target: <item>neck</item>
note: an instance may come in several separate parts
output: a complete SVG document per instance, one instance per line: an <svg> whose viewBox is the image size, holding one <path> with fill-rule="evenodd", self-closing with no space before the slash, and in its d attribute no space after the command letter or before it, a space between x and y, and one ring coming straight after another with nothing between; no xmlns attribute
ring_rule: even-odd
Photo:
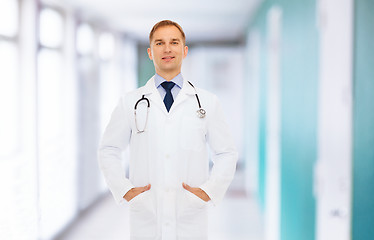
<svg viewBox="0 0 374 240"><path fill-rule="evenodd" d="M167 81L171 81L173 79L179 74L180 74L180 71L176 72L160 72L156 71L156 73Z"/></svg>

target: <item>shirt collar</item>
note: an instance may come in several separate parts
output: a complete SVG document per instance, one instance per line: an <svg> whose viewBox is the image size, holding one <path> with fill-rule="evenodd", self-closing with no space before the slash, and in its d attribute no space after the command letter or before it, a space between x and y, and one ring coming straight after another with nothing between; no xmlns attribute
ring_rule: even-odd
<svg viewBox="0 0 374 240"><path fill-rule="evenodd" d="M171 81L175 83L179 88L182 88L183 86L183 77L181 73L178 74L178 75L174 77ZM167 80L165 80L165 79L156 73L154 78L155 82L156 89L157 88L162 84L160 83L162 83Z"/></svg>

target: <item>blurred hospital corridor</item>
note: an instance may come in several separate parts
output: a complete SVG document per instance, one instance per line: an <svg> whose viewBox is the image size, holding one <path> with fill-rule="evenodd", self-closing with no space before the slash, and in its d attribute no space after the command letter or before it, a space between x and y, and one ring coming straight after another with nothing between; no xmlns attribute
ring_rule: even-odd
<svg viewBox="0 0 374 240"><path fill-rule="evenodd" d="M209 206L209 240L374 240L374 46L374 0L205 0L176 1L80 0L0 0L0 240L130 240L129 225L129 203L117 205L116 200L124 200L121 193L114 199L99 167L98 150L112 113L123 95L145 85L155 74L155 66L147 51L150 46L149 35L153 25L162 20L169 19L180 24L184 30L188 51L181 68L182 79L194 84L197 96L205 96L205 89L218 97L219 104L207 101L208 97L194 100L193 115L173 126L183 126L201 117L200 109L217 106L213 112L228 123L217 125L231 133L238 156L235 176L222 202L215 206ZM214 166L214 156L221 154L212 148L205 152L205 169L196 168L206 176ZM130 152L126 148L116 165L129 175ZM163 173L168 166L182 167L170 160L168 154L159 154L168 165L159 164L157 169ZM180 141L174 151L190 165L194 157L176 151L184 142ZM199 135L203 147L208 146L209 134ZM160 121L150 121L148 126L158 129ZM129 116L135 116L135 106L130 105ZM192 148L195 142L191 141L184 148ZM235 160L231 162L231 177L234 170ZM168 171L177 180L177 171ZM195 186L204 192L203 185Z"/></svg>

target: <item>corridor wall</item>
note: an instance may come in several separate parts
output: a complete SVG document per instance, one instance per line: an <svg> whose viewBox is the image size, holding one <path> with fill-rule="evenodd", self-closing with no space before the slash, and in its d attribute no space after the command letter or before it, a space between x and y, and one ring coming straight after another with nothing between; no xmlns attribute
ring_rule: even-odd
<svg viewBox="0 0 374 240"><path fill-rule="evenodd" d="M374 220L374 189L372 184L374 181L374 115L373 107L374 97L374 71L373 67L374 61L374 50L372 43L374 36L374 17L373 12L374 6L374 2L369 0L355 0L355 33L354 56L354 97L353 138L354 142L353 147L353 194L352 217L352 239L359 240L374 239L374 230L373 226Z"/></svg>
<svg viewBox="0 0 374 240"><path fill-rule="evenodd" d="M315 200L313 196L313 169L316 158L317 97L318 67L318 36L316 26L315 12L316 0L307 0L305 1L288 1L282 4L283 9L284 33L282 41L282 70L281 77L282 87L281 147L281 240L303 239L315 239Z"/></svg>
<svg viewBox="0 0 374 240"><path fill-rule="evenodd" d="M152 60L150 60L148 55L147 53L147 49L150 45L141 44L139 45L138 46L138 85L139 87L144 86L149 79L150 78L155 74L154 66Z"/></svg>
<svg viewBox="0 0 374 240"><path fill-rule="evenodd" d="M289 0L280 1L274 0L263 1L254 19L249 25L248 32L259 31L261 40L259 67L260 71L259 120L258 150L259 154L259 200L265 211L267 207L266 203L267 197L265 193L269 183L265 181L270 167L267 161L269 153L266 144L269 128L266 115L267 99L269 92L269 69L267 65L269 59L268 46L267 16L272 7L277 6L282 10L280 49L280 119L280 136L279 140L280 148L279 158L280 162L280 194L279 199L271 199L280 203L279 215L280 229L278 239L287 240L299 239L310 240L315 239L315 200L313 194L313 169L316 157L317 99L318 75L318 35L316 25L316 0L301 1Z"/></svg>
<svg viewBox="0 0 374 240"><path fill-rule="evenodd" d="M246 149L250 149L259 152L251 157L247 157L247 166L257 166L258 171L257 178L258 176L257 182L258 186L256 188L258 201L262 211L264 211L265 201L265 191L266 147L265 149L266 141L266 106L267 74L266 63L267 59L266 50L266 43L264 39L266 39L266 15L270 5L270 1L265 1L259 8L253 21L249 27L247 36L248 53L247 60L249 68L247 72L248 77L245 91L252 95L246 99L246 106L250 106L247 112L251 112L251 114L247 116L245 121L249 124L253 121L256 123L251 128L246 130L246 143L249 144L255 145L259 148L255 149L250 146L246 146ZM254 139L250 140L249 135L254 135L255 133ZM258 164L253 164L252 162L258 160ZM256 132L254 131L254 127L257 127ZM247 153L247 156L254 153ZM258 157L258 159L254 159L254 157ZM257 117L257 120L252 119ZM253 112L254 110L258 113Z"/></svg>

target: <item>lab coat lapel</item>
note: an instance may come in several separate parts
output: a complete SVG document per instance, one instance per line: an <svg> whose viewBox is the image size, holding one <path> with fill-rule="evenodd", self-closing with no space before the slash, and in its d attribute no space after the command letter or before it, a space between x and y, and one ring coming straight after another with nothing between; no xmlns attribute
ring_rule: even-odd
<svg viewBox="0 0 374 240"><path fill-rule="evenodd" d="M174 101L172 106L169 112L170 113L172 113L175 108L186 100L190 96L195 94L195 89L187 82L189 81L184 80L183 82L183 86L178 95Z"/></svg>
<svg viewBox="0 0 374 240"><path fill-rule="evenodd" d="M146 84L144 87L144 93L149 99L152 103L151 104L151 108L153 103L155 105L158 107L162 110L164 114L168 114L167 110L163 101L156 87L155 86L154 77L152 77Z"/></svg>

